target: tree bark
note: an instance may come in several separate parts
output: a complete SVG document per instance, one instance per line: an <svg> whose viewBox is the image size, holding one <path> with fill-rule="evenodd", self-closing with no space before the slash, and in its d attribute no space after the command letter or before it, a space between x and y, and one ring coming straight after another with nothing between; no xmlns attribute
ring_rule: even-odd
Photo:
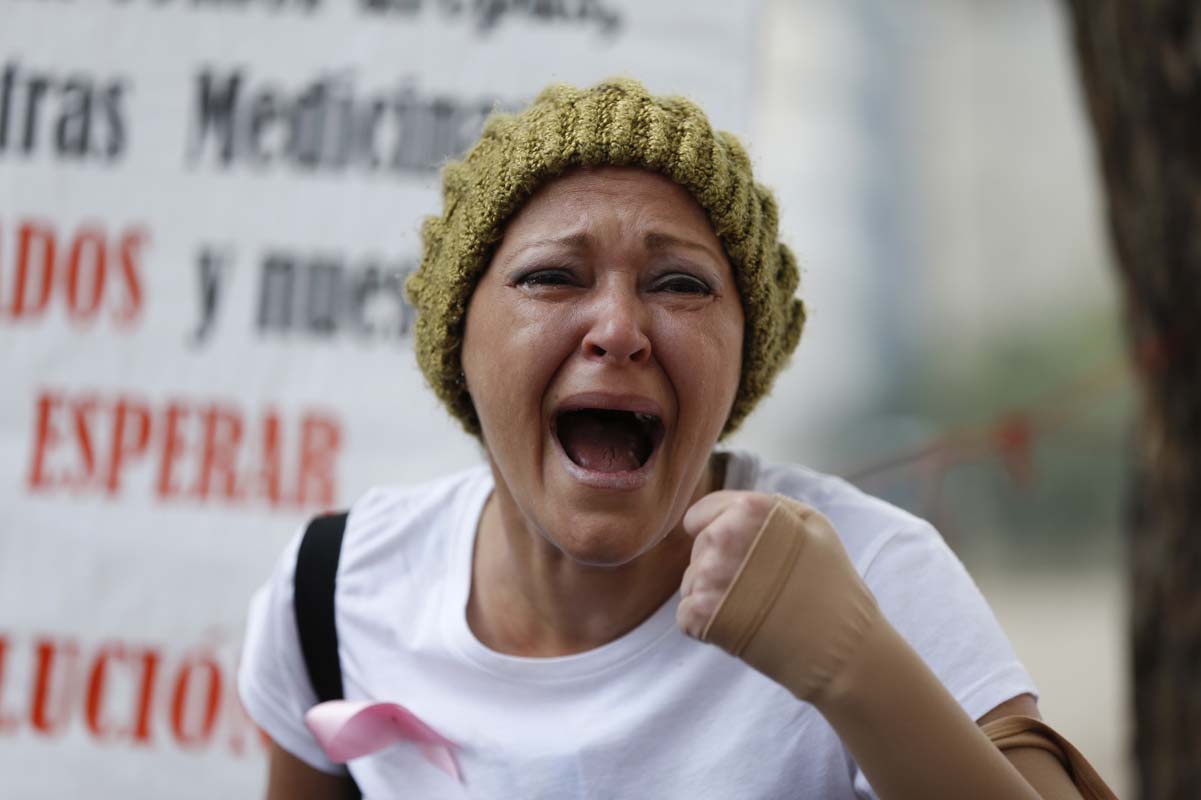
<svg viewBox="0 0 1201 800"><path fill-rule="evenodd" d="M1128 332L1142 390L1129 545L1132 606L1134 738L1141 798L1201 799L1201 357L1201 3L1196 0L1064 0L1072 27L1078 65L1106 191L1108 220L1123 292Z"/></svg>

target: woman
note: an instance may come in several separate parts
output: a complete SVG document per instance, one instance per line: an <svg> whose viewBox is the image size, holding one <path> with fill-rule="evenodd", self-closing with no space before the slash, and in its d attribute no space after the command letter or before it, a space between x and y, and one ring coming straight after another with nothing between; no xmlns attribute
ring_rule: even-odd
<svg viewBox="0 0 1201 800"><path fill-rule="evenodd" d="M422 760L416 748L396 747L354 761L349 769L366 797L474 797L487 798L1080 797L1071 779L1094 780L1080 760L1063 769L1056 756L1075 752L1038 724L1034 688L972 582L929 525L826 475L713 450L761 398L797 343L804 319L794 258L777 239L777 210L735 138L712 130L702 112L684 99L652 97L636 82L616 79L586 90L555 85L519 116L495 116L466 160L444 170L444 213L424 225L424 261L408 288L418 310L417 357L431 385L453 414L484 446L488 466L412 488L371 491L351 508L336 574L337 633L346 697L400 703L456 745L463 786ZM291 610L296 541L253 604L238 686L248 711L273 740L269 798L340 798L350 784L301 723L316 698L305 674Z"/></svg>

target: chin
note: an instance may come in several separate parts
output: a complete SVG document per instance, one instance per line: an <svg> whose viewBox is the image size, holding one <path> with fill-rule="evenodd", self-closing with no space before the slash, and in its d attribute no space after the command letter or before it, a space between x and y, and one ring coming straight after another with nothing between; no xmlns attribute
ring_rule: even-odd
<svg viewBox="0 0 1201 800"><path fill-rule="evenodd" d="M634 531L646 529L636 523L620 519L612 519L598 524L575 524L574 529L569 536L547 536L548 540L565 555L580 564L604 568L620 567L633 561L655 545L661 537L653 538L635 535Z"/></svg>

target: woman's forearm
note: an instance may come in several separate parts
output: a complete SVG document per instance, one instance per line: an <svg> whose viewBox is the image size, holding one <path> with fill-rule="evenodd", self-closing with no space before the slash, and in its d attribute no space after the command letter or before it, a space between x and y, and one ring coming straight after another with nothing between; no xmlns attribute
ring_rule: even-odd
<svg viewBox="0 0 1201 800"><path fill-rule="evenodd" d="M699 638L717 644L790 690L798 698L812 703L826 716L883 800L936 800L967 797L976 800L1039 798L1030 785L969 718L935 676L886 619L849 558L831 522L812 508L789 498L723 496L717 492L688 513L700 528L698 549L706 547L705 534L716 543L723 533L759 530L716 608L699 631ZM690 567L684 581L682 608L686 630L692 630L705 605L703 587L722 583ZM694 563L714 563L694 552Z"/></svg>
<svg viewBox="0 0 1201 800"><path fill-rule="evenodd" d="M1040 797L1010 761L988 739L913 650L882 615L876 618L854 655L824 689L810 700L832 725L882 800L971 798L975 800L1008 800Z"/></svg>
<svg viewBox="0 0 1201 800"><path fill-rule="evenodd" d="M816 707L832 725L883 800L963 798L992 800L1080 798L1080 794L1064 793L1062 776L1043 757L1014 759L1032 769L1030 779L996 747L889 622L848 557L832 524L813 508L790 498L718 491L691 508L684 524L696 537L692 563L685 574L678 617L684 630L726 650ZM1015 757L1029 743L1014 740ZM746 550L730 545L741 540Z"/></svg>

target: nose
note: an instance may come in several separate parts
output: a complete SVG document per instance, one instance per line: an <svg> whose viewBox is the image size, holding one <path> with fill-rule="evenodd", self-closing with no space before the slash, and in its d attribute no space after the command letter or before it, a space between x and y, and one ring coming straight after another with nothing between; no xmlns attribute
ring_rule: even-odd
<svg viewBox="0 0 1201 800"><path fill-rule="evenodd" d="M627 287L612 287L598 292L593 302L587 328L581 344L584 355L588 358L609 361L617 364L632 363L639 364L647 362L651 355L651 342L646 332L647 322L643 305L635 289Z"/></svg>

